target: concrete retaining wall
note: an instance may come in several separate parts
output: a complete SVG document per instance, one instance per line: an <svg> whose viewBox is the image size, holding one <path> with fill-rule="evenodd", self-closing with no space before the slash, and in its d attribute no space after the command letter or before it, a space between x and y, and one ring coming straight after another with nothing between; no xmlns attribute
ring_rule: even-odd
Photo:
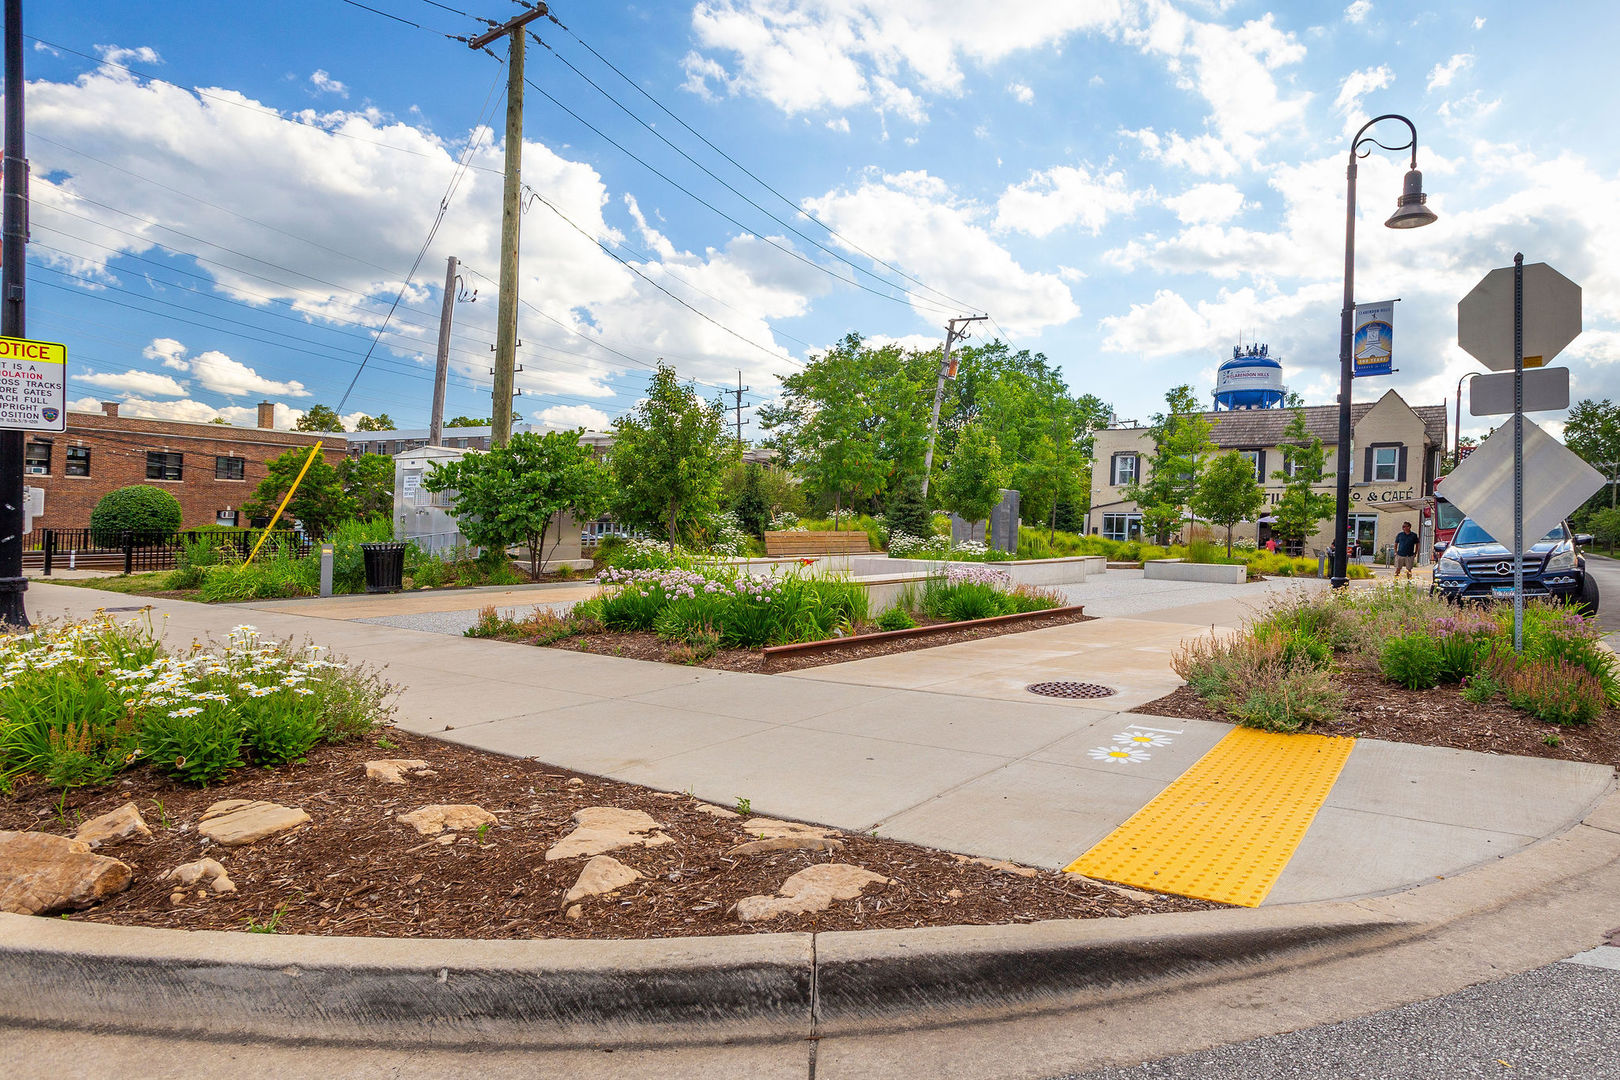
<svg viewBox="0 0 1620 1080"><path fill-rule="evenodd" d="M986 565L1008 573L1015 584L1042 585L1082 584L1090 574L1105 572L1106 558L1101 556L1078 556L1055 559L1008 561L982 564L941 560L892 559L885 555L851 556L849 568L857 577L886 576L899 572L942 573L949 565L968 566Z"/></svg>
<svg viewBox="0 0 1620 1080"><path fill-rule="evenodd" d="M1174 560L1151 560L1143 564L1144 579L1155 580L1178 580L1210 583L1241 584L1247 580L1247 568L1241 565L1190 563Z"/></svg>

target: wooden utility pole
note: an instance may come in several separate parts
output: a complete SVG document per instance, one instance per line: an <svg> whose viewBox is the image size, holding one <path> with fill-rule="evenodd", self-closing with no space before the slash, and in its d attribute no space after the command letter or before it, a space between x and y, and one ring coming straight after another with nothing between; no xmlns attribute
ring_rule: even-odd
<svg viewBox="0 0 1620 1080"><path fill-rule="evenodd" d="M508 443L512 426L512 402L516 364L519 255L525 47L524 26L548 14L548 7L540 2L522 14L469 40L470 49L482 49L502 35L508 38L508 98L506 118L505 160L496 352L494 374L491 446Z"/></svg>
<svg viewBox="0 0 1620 1080"><path fill-rule="evenodd" d="M28 171L24 143L24 58L21 0L4 0L4 137L3 204L0 245L0 337L21 338L25 337L25 246L27 241ZM23 597L28 583L23 573L22 557L26 494L23 475L24 432L20 430L0 430L0 624L17 629L29 627Z"/></svg>
<svg viewBox="0 0 1620 1080"><path fill-rule="evenodd" d="M921 494L926 497L930 479L945 379L955 377L956 367L951 360L951 350L954 343L966 335L966 327L973 322L987 319L987 315L953 318L948 321L942 361L939 370L932 411L932 415ZM962 329L958 331L957 324L962 323Z"/></svg>
<svg viewBox="0 0 1620 1080"><path fill-rule="evenodd" d="M433 446L441 445L443 437L443 426L450 342L454 307L456 299L457 256L448 256L438 340L428 445Z"/></svg>

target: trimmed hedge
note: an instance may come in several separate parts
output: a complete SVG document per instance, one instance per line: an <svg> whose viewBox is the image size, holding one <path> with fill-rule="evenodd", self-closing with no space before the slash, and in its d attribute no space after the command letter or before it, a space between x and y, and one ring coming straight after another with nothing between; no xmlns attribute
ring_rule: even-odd
<svg viewBox="0 0 1620 1080"><path fill-rule="evenodd" d="M91 512L90 525L93 543L105 546L117 544L125 530L148 537L171 537L179 529L182 519L182 509L179 500L169 492L151 485L137 484L114 490L101 498Z"/></svg>

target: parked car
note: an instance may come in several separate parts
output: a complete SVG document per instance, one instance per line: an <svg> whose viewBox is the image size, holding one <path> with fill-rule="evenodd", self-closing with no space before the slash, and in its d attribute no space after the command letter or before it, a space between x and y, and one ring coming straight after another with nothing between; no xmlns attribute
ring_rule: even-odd
<svg viewBox="0 0 1620 1080"><path fill-rule="evenodd" d="M1432 592L1450 601L1511 599L1513 592L1514 561L1512 552L1471 519L1464 518L1449 544L1435 544L1436 562ZM1598 589L1595 579L1588 574L1580 546L1591 543L1591 536L1574 534L1565 521L1530 546L1524 555L1524 590L1527 598L1540 597L1583 604L1594 615L1598 607Z"/></svg>

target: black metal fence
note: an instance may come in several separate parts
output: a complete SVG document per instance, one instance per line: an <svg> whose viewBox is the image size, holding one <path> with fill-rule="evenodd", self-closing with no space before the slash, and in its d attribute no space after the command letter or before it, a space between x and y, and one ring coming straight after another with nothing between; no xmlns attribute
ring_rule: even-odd
<svg viewBox="0 0 1620 1080"><path fill-rule="evenodd" d="M206 542L238 559L246 559L265 530L187 530L176 533L109 532L84 529L37 529L24 537L24 568L37 568L47 576L57 569L114 569L127 573L169 570L176 567L176 557L185 545ZM289 530L276 530L265 542L261 555L275 548L284 549L295 558L307 557L315 544L306 536Z"/></svg>

